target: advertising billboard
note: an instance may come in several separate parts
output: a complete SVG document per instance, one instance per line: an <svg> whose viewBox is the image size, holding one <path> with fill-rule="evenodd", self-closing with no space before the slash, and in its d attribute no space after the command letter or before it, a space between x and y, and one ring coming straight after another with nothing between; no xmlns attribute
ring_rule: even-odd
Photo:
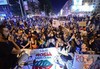
<svg viewBox="0 0 100 69"><path fill-rule="evenodd" d="M7 5L8 4L7 0L0 0L0 5Z"/></svg>

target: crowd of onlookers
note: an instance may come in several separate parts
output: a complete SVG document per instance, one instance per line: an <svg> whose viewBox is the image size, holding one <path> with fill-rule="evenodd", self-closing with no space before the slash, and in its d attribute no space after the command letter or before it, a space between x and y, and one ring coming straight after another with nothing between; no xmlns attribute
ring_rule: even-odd
<svg viewBox="0 0 100 69"><path fill-rule="evenodd" d="M52 22L53 18L45 17L36 17L24 19L16 18L7 19L3 21L2 20L2 24L6 25L9 29L10 30L10 34L18 46L20 46L21 49L25 49L25 48L29 49L46 48L54 47L58 48L59 47L61 51L64 47L65 51L69 46L70 48L69 52L73 52L72 53L76 52L82 54L82 53L85 54L85 53L87 54L92 52L92 51L97 54L100 54L100 17L98 16L93 16L91 19L88 15L88 17L80 17L74 16L73 18L67 17L63 20L68 20L70 21L63 26L65 27L61 26L58 26L60 27L56 28L52 26ZM80 21L86 21L86 26L80 27L78 23Z"/></svg>

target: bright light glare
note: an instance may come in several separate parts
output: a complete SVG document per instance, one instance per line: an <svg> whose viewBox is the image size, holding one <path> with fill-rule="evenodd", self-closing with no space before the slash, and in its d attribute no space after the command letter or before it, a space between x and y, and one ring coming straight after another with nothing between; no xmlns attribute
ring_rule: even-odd
<svg viewBox="0 0 100 69"><path fill-rule="evenodd" d="M90 11L93 11L94 9L93 5L90 6Z"/></svg>
<svg viewBox="0 0 100 69"><path fill-rule="evenodd" d="M80 17L84 16L84 14L80 13L79 15Z"/></svg>
<svg viewBox="0 0 100 69"><path fill-rule="evenodd" d="M61 9L60 15L64 14L63 13L63 9Z"/></svg>
<svg viewBox="0 0 100 69"><path fill-rule="evenodd" d="M77 7L73 5L72 7L72 11L73 9L74 11L78 9Z"/></svg>
<svg viewBox="0 0 100 69"><path fill-rule="evenodd" d="M90 12L94 10L94 9L93 5L88 5L88 3L85 3L85 4L81 6L79 5L80 6L73 5L72 7L72 11L74 11L74 12L78 10L79 11Z"/></svg>
<svg viewBox="0 0 100 69"><path fill-rule="evenodd" d="M88 3L85 3L84 6L88 6Z"/></svg>
<svg viewBox="0 0 100 69"><path fill-rule="evenodd" d="M1 18L0 17L1 21L5 19L2 17Z"/></svg>
<svg viewBox="0 0 100 69"><path fill-rule="evenodd" d="M82 0L72 0L74 1L74 5L82 5Z"/></svg>

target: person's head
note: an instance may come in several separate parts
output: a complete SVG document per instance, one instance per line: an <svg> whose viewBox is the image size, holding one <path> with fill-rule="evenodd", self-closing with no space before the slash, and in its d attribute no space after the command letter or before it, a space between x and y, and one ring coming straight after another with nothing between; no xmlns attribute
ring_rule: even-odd
<svg viewBox="0 0 100 69"><path fill-rule="evenodd" d="M40 37L43 39L46 39L46 36L44 34Z"/></svg>
<svg viewBox="0 0 100 69"><path fill-rule="evenodd" d="M83 52L87 52L89 49L85 43L84 42L81 46L81 51Z"/></svg>
<svg viewBox="0 0 100 69"><path fill-rule="evenodd" d="M48 35L49 37L53 37L54 33L53 35L53 31L50 31Z"/></svg>
<svg viewBox="0 0 100 69"><path fill-rule="evenodd" d="M6 26L2 25L0 25L0 33L2 34L3 38L8 39L9 34L9 30Z"/></svg>
<svg viewBox="0 0 100 69"><path fill-rule="evenodd" d="M26 40L28 39L27 36L23 36L23 39Z"/></svg>
<svg viewBox="0 0 100 69"><path fill-rule="evenodd" d="M81 48L85 48L86 50L87 47L85 43L84 42L81 46Z"/></svg>

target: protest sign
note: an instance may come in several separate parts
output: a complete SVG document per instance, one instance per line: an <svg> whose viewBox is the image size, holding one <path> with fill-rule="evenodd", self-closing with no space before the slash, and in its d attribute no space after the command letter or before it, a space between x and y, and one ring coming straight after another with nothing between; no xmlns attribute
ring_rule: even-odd
<svg viewBox="0 0 100 69"><path fill-rule="evenodd" d="M86 22L84 21L78 23L80 27L81 26L86 26Z"/></svg>
<svg viewBox="0 0 100 69"><path fill-rule="evenodd" d="M95 55L85 54L75 54L74 59L73 65L73 69L100 69L100 62L99 64L100 60L100 56L99 55Z"/></svg>

